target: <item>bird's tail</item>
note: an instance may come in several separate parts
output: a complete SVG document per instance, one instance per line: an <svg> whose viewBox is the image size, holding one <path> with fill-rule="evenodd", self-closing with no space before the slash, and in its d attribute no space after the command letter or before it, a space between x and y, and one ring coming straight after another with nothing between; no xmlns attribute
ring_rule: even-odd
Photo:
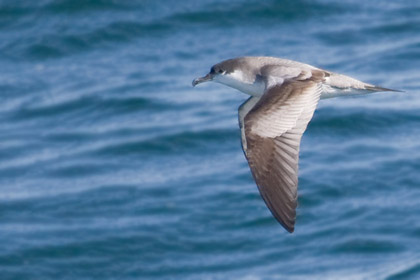
<svg viewBox="0 0 420 280"><path fill-rule="evenodd" d="M386 91L391 92L404 92L400 90L391 89L378 86L365 86L365 89L368 90L376 92Z"/></svg>

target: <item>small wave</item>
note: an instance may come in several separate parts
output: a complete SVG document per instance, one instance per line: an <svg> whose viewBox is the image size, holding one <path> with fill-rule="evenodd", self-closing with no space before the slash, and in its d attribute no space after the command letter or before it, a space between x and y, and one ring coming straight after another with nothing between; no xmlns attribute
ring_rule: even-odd
<svg viewBox="0 0 420 280"><path fill-rule="evenodd" d="M293 20L324 16L330 14L334 14L344 11L345 6L336 4L300 0L298 1L286 1L254 4L247 3L226 5L216 8L212 5L201 10L185 13L179 13L170 17L169 20L184 23L195 24L200 23L220 26L244 24L254 24L259 21L264 21L275 20L277 23L282 21L287 22Z"/></svg>
<svg viewBox="0 0 420 280"><path fill-rule="evenodd" d="M15 110L9 115L9 119L14 121L23 120L32 120L36 118L44 118L59 117L71 113L83 111L95 112L107 115L112 112L121 113L127 113L135 111L144 110L151 111L166 108L166 105L152 100L140 97L112 98L103 98L96 96L86 95L77 98L57 103L47 104L42 106L26 107Z"/></svg>
<svg viewBox="0 0 420 280"><path fill-rule="evenodd" d="M94 151L93 153L100 156L108 156L125 155L129 154L134 155L155 155L159 154L165 156L167 156L172 153L180 153L184 152L189 153L195 149L201 149L205 146L211 145L223 146L223 141L233 141L237 136L236 130L208 130L197 132L182 132L170 135L161 136L145 140L135 141L126 141L116 144L112 144Z"/></svg>
<svg viewBox="0 0 420 280"><path fill-rule="evenodd" d="M10 49L14 48L18 49L14 52L15 57L20 56L30 59L42 59L57 58L75 54L99 48L106 48L110 47L114 44L123 44L137 38L162 35L162 32L169 31L171 26L159 23L144 24L135 22L115 22L103 27L99 28L87 33L67 34L56 34L54 33L46 35L36 40L32 38L27 38L22 42L16 42L9 45L4 48L4 52L11 52ZM17 52L21 48L21 53Z"/></svg>
<svg viewBox="0 0 420 280"><path fill-rule="evenodd" d="M51 167L48 171L46 171L47 176L61 178L65 179L77 177L81 178L91 176L97 174L101 174L115 170L121 167L121 165L106 163L101 162L95 163L86 163L82 161L74 164L66 164L62 166L58 165L58 166Z"/></svg>
<svg viewBox="0 0 420 280"><path fill-rule="evenodd" d="M394 242L382 240L374 240L364 239L362 240L350 240L343 243L334 245L332 251L339 253L360 253L369 254L380 253L399 252L403 250L401 246Z"/></svg>
<svg viewBox="0 0 420 280"><path fill-rule="evenodd" d="M410 21L394 22L386 22L375 27L367 27L363 30L369 34L376 36L385 35L389 36L396 35L401 36L401 34L417 34L418 30L418 28L417 28L420 24L420 22L413 22L411 19Z"/></svg>
<svg viewBox="0 0 420 280"><path fill-rule="evenodd" d="M414 265L409 265L406 267L397 272L392 273L385 278L383 279L388 280L407 279L418 279L420 276L420 264L418 263Z"/></svg>
<svg viewBox="0 0 420 280"><path fill-rule="evenodd" d="M358 110L346 110L340 111L337 109L331 109L325 114L326 110L319 110L318 114L315 115L309 127L311 133L319 133L323 134L326 130L330 134L341 134L346 135L350 134L377 135L381 133L395 133L395 129L403 129L411 123L416 124L419 119L418 113L413 110L400 111L392 110L384 110L371 108L368 110L364 109Z"/></svg>
<svg viewBox="0 0 420 280"><path fill-rule="evenodd" d="M81 12L85 12L93 10L95 11L102 10L125 10L130 8L134 5L130 5L129 2L122 1L104 0L91 0L87 1L81 0L61 0L57 1L53 0L50 0L49 3L43 6L44 9L56 13L64 13Z"/></svg>

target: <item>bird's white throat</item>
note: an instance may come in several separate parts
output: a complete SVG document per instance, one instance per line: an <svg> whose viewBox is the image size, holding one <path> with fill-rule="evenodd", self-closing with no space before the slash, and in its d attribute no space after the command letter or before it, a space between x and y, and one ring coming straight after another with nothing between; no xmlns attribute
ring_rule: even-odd
<svg viewBox="0 0 420 280"><path fill-rule="evenodd" d="M229 86L238 90L244 93L254 96L262 96L265 90L265 83L257 79L250 80L246 78L242 71L236 70L234 72L230 73L216 75L213 80L216 82Z"/></svg>

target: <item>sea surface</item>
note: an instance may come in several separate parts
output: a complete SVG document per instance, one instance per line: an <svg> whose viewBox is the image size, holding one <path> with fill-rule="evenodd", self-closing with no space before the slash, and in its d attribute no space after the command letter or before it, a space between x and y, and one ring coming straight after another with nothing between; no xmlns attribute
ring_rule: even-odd
<svg viewBox="0 0 420 280"><path fill-rule="evenodd" d="M0 279L246 279L420 279L420 2L416 0L389 1L333 0L245 1L220 0L186 1L48 0L0 0ZM295 232L289 235L274 219L260 197L241 148L236 108L248 97L228 87L209 83L193 88L190 81L207 73L212 65L224 59L244 55L268 55L297 60L383 86L404 91L322 100L302 140L299 180L299 205Z"/></svg>

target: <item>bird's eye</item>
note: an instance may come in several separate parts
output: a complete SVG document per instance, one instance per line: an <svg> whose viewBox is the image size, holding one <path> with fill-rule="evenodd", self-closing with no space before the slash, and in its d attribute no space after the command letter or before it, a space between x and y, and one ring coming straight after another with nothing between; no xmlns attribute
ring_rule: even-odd
<svg viewBox="0 0 420 280"><path fill-rule="evenodd" d="M210 71L211 74L223 74L225 71L223 69L219 68L212 67Z"/></svg>

